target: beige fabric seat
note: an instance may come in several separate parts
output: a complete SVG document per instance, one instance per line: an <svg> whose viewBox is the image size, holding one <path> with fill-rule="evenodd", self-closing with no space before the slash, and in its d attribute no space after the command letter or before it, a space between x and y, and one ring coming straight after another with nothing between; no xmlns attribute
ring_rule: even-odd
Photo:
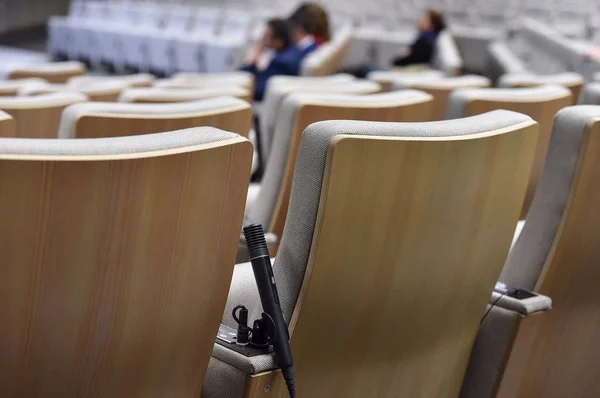
<svg viewBox="0 0 600 398"><path fill-rule="evenodd" d="M138 73L136 74L109 76L79 76L73 77L68 80L67 85L73 87L87 86L89 83L116 81L126 83L128 87L148 87L153 85L155 78L153 75L146 73Z"/></svg>
<svg viewBox="0 0 600 398"><path fill-rule="evenodd" d="M0 109L11 115L14 119L16 124L15 136L21 138L57 138L62 111L69 105L89 100L84 94L69 92L60 92L62 93L45 94L37 96L27 97L0 97Z"/></svg>
<svg viewBox="0 0 600 398"><path fill-rule="evenodd" d="M9 397L96 395L100 397L199 396L230 283L250 169L251 143L235 134L211 128L197 128L142 136L80 140L0 139L0 250L2 257L0 275L2 338L0 342L0 367L5 373L0 384L0 396Z"/></svg>
<svg viewBox="0 0 600 398"><path fill-rule="evenodd" d="M370 72L367 76L368 80L373 80L381 85L383 91L390 91L394 87L396 79L401 82L407 79L437 79L445 77L445 72L432 69L420 72L410 72L393 70L387 71L376 71Z"/></svg>
<svg viewBox="0 0 600 398"><path fill-rule="evenodd" d="M230 87L215 87L192 89L180 89L146 88L132 88L124 90L119 97L119 102L140 103L157 103L180 102L184 102L200 100L224 96L233 96L245 100L249 102L251 97L250 90L240 87L232 86Z"/></svg>
<svg viewBox="0 0 600 398"><path fill-rule="evenodd" d="M555 114L561 109L568 106L572 103L572 94L567 88L560 86L539 86L530 88L510 88L506 89L492 88L459 89L450 94L446 111L446 119L452 119L475 115L499 109L518 111L527 115L538 122L540 129L539 140L529 185L521 217L525 219L535 193L545 160Z"/></svg>
<svg viewBox="0 0 600 398"><path fill-rule="evenodd" d="M478 397L591 397L598 396L600 392L595 364L600 354L600 346L595 338L599 335L600 293L596 283L600 277L600 214L598 210L600 169L598 153L600 146L600 106L576 106L562 109L556 117L544 170L524 228L508 258L499 280L507 285L541 293L552 298L552 310L542 315L531 300L502 299L492 310L478 333L461 394L463 398Z"/></svg>
<svg viewBox="0 0 600 398"><path fill-rule="evenodd" d="M38 78L23 78L25 79L4 80L0 80L0 96L16 96L18 92L21 88L34 85L37 86L42 85L48 83L44 79Z"/></svg>
<svg viewBox="0 0 600 398"><path fill-rule="evenodd" d="M432 114L433 120L442 120L444 117L449 96L454 90L462 88L481 88L491 86L491 81L484 77L476 75L467 75L456 77L446 77L437 79L422 75L420 76L412 76L394 80L393 89L397 89L412 88L427 92L434 97L434 109Z"/></svg>
<svg viewBox="0 0 600 398"><path fill-rule="evenodd" d="M34 96L44 94L63 92L81 93L87 96L90 101L99 102L116 102L122 91L129 87L129 83L122 81L114 80L116 81L107 80L105 81L94 81L83 84L83 83L75 85L69 84L34 84L24 86L18 90L18 96Z"/></svg>
<svg viewBox="0 0 600 398"><path fill-rule="evenodd" d="M246 102L237 98L229 97L218 97L213 99L180 103L158 104L100 103L87 103L71 105L65 109L62 115L58 138L96 138L146 134L195 127L208 126L236 133L242 136L247 136L252 122L252 111L250 105Z"/></svg>
<svg viewBox="0 0 600 398"><path fill-rule="evenodd" d="M582 87L584 83L582 76L576 73L568 72L549 75L538 75L529 73L511 74L506 74L500 77L498 84L501 87L529 87L552 84L553 85L560 85L569 88L573 95L572 104L577 104L580 97Z"/></svg>
<svg viewBox="0 0 600 398"><path fill-rule="evenodd" d="M241 86L251 88L254 84L254 77L251 73L242 71L235 71L237 72L217 73L193 73L185 72L175 73L170 80L177 81L186 81L193 83L201 84L208 81L213 82L220 81L218 82L236 84Z"/></svg>
<svg viewBox="0 0 600 398"><path fill-rule="evenodd" d="M8 68L7 73L8 79L41 78L51 83L66 83L71 77L84 75L86 72L86 68L84 64L76 61L70 61L66 62L37 63L18 65L12 66Z"/></svg>
<svg viewBox="0 0 600 398"><path fill-rule="evenodd" d="M301 136L284 232L273 268L284 316L289 325L298 397L399 397L450 398L458 395L479 321L507 255L522 206L537 141L537 124L527 116L507 111L497 111L464 119L424 123L390 123L335 120L311 124ZM276 367L272 354L248 357L216 342L202 392L202 398L246 397L250 390L263 392L268 384L274 397L282 393L281 375L267 372ZM243 304L249 308L251 323L261 311L251 265L236 264L223 322L235 328L231 315L232 306Z"/></svg>

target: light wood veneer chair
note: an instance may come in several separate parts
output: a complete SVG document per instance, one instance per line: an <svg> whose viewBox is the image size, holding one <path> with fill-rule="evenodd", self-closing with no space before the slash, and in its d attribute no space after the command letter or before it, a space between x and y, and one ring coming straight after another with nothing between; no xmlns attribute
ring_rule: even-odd
<svg viewBox="0 0 600 398"><path fill-rule="evenodd" d="M156 104L98 103L89 103L77 104L70 106L64 110L59 131L59 138L90 138L111 137L146 134L194 127L207 126L233 132L247 138L252 122L252 109L246 101L231 97L219 97L208 100L182 103Z"/></svg>
<svg viewBox="0 0 600 398"><path fill-rule="evenodd" d="M539 140L527 193L521 218L525 219L535 193L541 174L545 160L555 115L561 109L568 106L572 103L572 94L567 88L560 86L539 86L531 88L511 88L505 89L495 88L459 89L450 94L446 111L446 119L452 119L475 115L498 109L503 109L515 111L526 114L539 123L540 131Z"/></svg>
<svg viewBox="0 0 600 398"><path fill-rule="evenodd" d="M16 133L16 128L14 119L8 114L6 112L0 111L0 137L14 137Z"/></svg>
<svg viewBox="0 0 600 398"><path fill-rule="evenodd" d="M250 102L251 98L251 93L248 89L236 86L231 86L227 87L215 87L182 89L169 89L152 87L150 88L132 88L123 91L119 98L119 102L139 103L156 103L183 102L194 101L224 96L233 96L244 100Z"/></svg>
<svg viewBox="0 0 600 398"><path fill-rule="evenodd" d="M436 70L427 70L419 72L411 72L391 70L387 71L376 71L370 72L367 76L368 80L373 80L381 85L383 91L391 91L394 86L394 82L397 80L410 79L416 77L423 79L437 79L445 77L444 72Z"/></svg>
<svg viewBox="0 0 600 398"><path fill-rule="evenodd" d="M116 80L114 81L106 81L101 81L89 82L85 84L72 85L68 84L49 84L27 85L18 90L18 95L23 96L32 96L51 93L66 92L81 93L86 95L90 101L97 102L116 102L121 93L130 85L126 82Z"/></svg>
<svg viewBox="0 0 600 398"><path fill-rule="evenodd" d="M288 214L278 254L273 267L285 319L289 322L297 391L299 397L457 397L481 317L506 258L523 203L537 143L537 124L525 115L506 111L496 111L464 119L425 123L386 123L351 121L329 121L312 124L303 132L296 164ZM272 395L278 398L283 380L277 373L264 373L276 367L271 354L248 357L216 342L201 397L241 397L270 385ZM236 265L223 322L235 327L230 315L232 306L243 303L250 309L252 321L261 310L250 263Z"/></svg>
<svg viewBox="0 0 600 398"><path fill-rule="evenodd" d="M198 397L229 288L242 217L252 152L251 143L238 135L211 128L200 128L153 135L89 140L27 140L11 138L0 139L0 220L0 248L2 263L0 280L2 337L0 341L0 395L7 397L55 396L148 397Z"/></svg>
<svg viewBox="0 0 600 398"><path fill-rule="evenodd" d="M24 87L33 85L37 86L48 83L44 79L38 78L23 78L25 79L4 80L0 80L0 96L16 96L19 90Z"/></svg>
<svg viewBox="0 0 600 398"><path fill-rule="evenodd" d="M110 76L79 76L73 77L68 80L67 85L73 87L79 87L88 85L91 83L116 81L126 83L128 87L149 87L153 85L155 80L154 75L146 73L139 73L135 74Z"/></svg>
<svg viewBox="0 0 600 398"><path fill-rule="evenodd" d="M600 174L600 106L577 106L564 109L557 114L541 180L522 233L511 252L499 280L511 286L534 291L552 298L552 310L540 316L541 304L532 299L522 301L504 298L498 302L482 326L475 343L461 397L499 397L522 398L594 397L600 395L597 366L600 355L600 343L597 338L600 332L600 291L597 286L600 275L600 190L598 183Z"/></svg>
<svg viewBox="0 0 600 398"><path fill-rule="evenodd" d="M532 87L542 85L561 85L571 90L573 96L572 101L573 105L577 104L579 100L584 81L582 76L576 73L568 72L549 75L538 75L530 73L506 74L500 77L498 84L501 87Z"/></svg>
<svg viewBox="0 0 600 398"><path fill-rule="evenodd" d="M394 89L398 89L411 88L427 92L434 97L434 107L432 115L433 120L442 120L444 117L449 96L452 91L462 88L481 88L491 86L491 81L484 77L476 75L466 75L457 77L447 77L437 79L425 76L416 76L399 79L395 79L394 84Z"/></svg>
<svg viewBox="0 0 600 398"><path fill-rule="evenodd" d="M64 92L60 93L47 94L29 97L0 97L0 109L11 115L14 119L16 124L15 136L21 138L57 138L60 121L63 110L68 106L73 104L87 101L87 97L79 93Z"/></svg>
<svg viewBox="0 0 600 398"><path fill-rule="evenodd" d="M85 74L87 69L83 63L75 61L69 61L65 62L39 63L26 64L10 67L7 72L8 79L41 78L51 83L65 83L71 78L75 76L80 76Z"/></svg>

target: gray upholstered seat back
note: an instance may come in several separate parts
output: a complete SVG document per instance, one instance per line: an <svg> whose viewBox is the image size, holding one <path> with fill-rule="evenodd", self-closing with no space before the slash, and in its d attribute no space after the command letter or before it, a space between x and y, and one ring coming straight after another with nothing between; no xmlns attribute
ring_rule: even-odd
<svg viewBox="0 0 600 398"><path fill-rule="evenodd" d="M74 134L74 127L76 120L82 116L92 114L124 114L141 117L145 115L167 115L178 116L196 114L200 112L229 108L246 104L246 102L237 98L229 97L219 97L209 100L162 104L115 103L107 102L93 102L71 105L64 110L62 116L58 136L60 138L72 138Z"/></svg>
<svg viewBox="0 0 600 398"><path fill-rule="evenodd" d="M530 73L507 74L500 77L499 84L500 87L509 87L531 85L553 84L564 85L580 84L584 82L582 78L578 73L564 72L566 73L560 73L549 75L538 75Z"/></svg>
<svg viewBox="0 0 600 398"><path fill-rule="evenodd" d="M444 30L438 35L435 46L434 55L432 61L433 68L440 70L450 75L455 75L459 73L463 66L463 62L458 48L450 32Z"/></svg>
<svg viewBox="0 0 600 398"><path fill-rule="evenodd" d="M545 164L541 180L528 215L527 221L519 238L510 253L500 278L502 282L525 289L533 290L538 280L540 273L549 254L560 225L565 207L567 203L578 161L578 156L582 143L582 139L588 122L593 118L600 118L600 106L576 106L566 108L559 112L556 117Z"/></svg>
<svg viewBox="0 0 600 398"><path fill-rule="evenodd" d="M560 98L570 94L569 90L561 86L555 86L550 85L527 88L474 88L458 89L450 94L446 110L446 119L453 119L466 116L467 106L469 102L477 100L524 103L545 101Z"/></svg>
<svg viewBox="0 0 600 398"><path fill-rule="evenodd" d="M588 84L584 87L581 102L581 103L587 105L600 105L600 82L593 82Z"/></svg>
<svg viewBox="0 0 600 398"><path fill-rule="evenodd" d="M243 98L249 95L247 89L235 86L229 87L217 87L190 89L173 89L151 88L132 88L122 91L118 102L176 102L193 101L223 96L233 96Z"/></svg>

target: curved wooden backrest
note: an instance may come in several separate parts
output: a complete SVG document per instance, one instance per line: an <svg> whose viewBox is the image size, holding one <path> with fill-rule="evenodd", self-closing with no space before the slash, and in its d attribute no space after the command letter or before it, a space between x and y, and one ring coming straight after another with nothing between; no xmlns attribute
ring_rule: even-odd
<svg viewBox="0 0 600 398"><path fill-rule="evenodd" d="M290 324L292 350L294 354L297 396L314 397L389 397L454 398L458 395L480 319L507 255L522 205L537 141L537 125L532 121L497 131L455 138L381 138L345 135L335 137L330 144L309 260L299 298Z"/></svg>
<svg viewBox="0 0 600 398"><path fill-rule="evenodd" d="M442 85L438 86L425 82L423 84L419 83L410 84L410 88L417 89L428 93L434 97L432 117L432 120L443 120L445 114L449 96L451 92L459 88L489 87L491 82L482 82L478 83L471 83L464 85L459 84L455 85Z"/></svg>
<svg viewBox="0 0 600 398"><path fill-rule="evenodd" d="M571 91L572 95L572 100L571 105L577 105L579 100L584 83L581 81L580 83L566 84L562 84L559 82L553 84L560 85L567 88ZM536 86L548 84L549 83L535 83L524 83L512 84L511 87L518 88L536 87Z"/></svg>
<svg viewBox="0 0 600 398"><path fill-rule="evenodd" d="M512 365L504 376L497 396L502 398L549 397L594 397L600 394L597 367L600 354L600 345L597 338L600 333L600 290L597 285L600 275L600 187L598 183L600 178L600 120L596 118L588 124L581 144L576 168L567 203L564 209L559 229L534 290L552 298L552 310L532 321L524 322L516 337L515 345L525 349L511 354ZM528 326L531 322L535 322L534 329Z"/></svg>
<svg viewBox="0 0 600 398"><path fill-rule="evenodd" d="M168 96L162 96L152 97L151 95L135 98L128 102L133 103L163 103L184 102L208 99L218 97L225 95L232 96L242 99L250 103L252 99L252 95L250 91L244 90L244 94L237 95L233 94L228 94L218 93L207 95L200 95L196 97L192 97L184 96L186 97Z"/></svg>
<svg viewBox="0 0 600 398"><path fill-rule="evenodd" d="M538 122L540 131L537 150L531 173L530 182L528 187L522 212L521 219L525 219L534 197L540 178L547 152L554 119L557 112L564 107L571 105L572 101L572 95L557 98L535 102L529 101L525 102L489 100L485 100L479 99L471 101L467 104L465 116L472 116L498 109L504 109L519 112L527 115Z"/></svg>
<svg viewBox="0 0 600 398"><path fill-rule="evenodd" d="M39 103L29 103L13 102L9 103L0 99L0 109L11 115L15 121L15 137L22 138L57 138L62 113L65 108L72 104L85 101L86 97L83 95L76 95L71 99L67 99L61 102L52 102L47 104Z"/></svg>
<svg viewBox="0 0 600 398"><path fill-rule="evenodd" d="M252 109L249 103L225 109L202 111L192 114L135 114L101 113L93 112L79 116L74 123L74 138L90 138L111 137L146 134L203 126L209 126L236 133L242 136L247 137L252 125Z"/></svg>
<svg viewBox="0 0 600 398"><path fill-rule="evenodd" d="M8 72L8 79L38 78L42 78L51 83L66 83L71 78L75 76L83 76L86 72L85 65L78 63L66 62L64 67L59 66L60 63L37 65L38 64L24 65L21 67L15 67Z"/></svg>
<svg viewBox="0 0 600 398"><path fill-rule="evenodd" d="M3 257L0 272L0 321L2 325L0 344L0 395L4 397L199 397L205 373L229 290L250 171L252 145L245 139L239 137L195 146L135 154L67 157L48 156L0 155L0 251Z"/></svg>
<svg viewBox="0 0 600 398"><path fill-rule="evenodd" d="M16 131L16 126L13 117L8 114L4 112L0 111L0 137L15 137Z"/></svg>
<svg viewBox="0 0 600 398"><path fill-rule="evenodd" d="M289 149L284 174L275 209L273 213L269 227L269 231L280 237L282 236L289 205L290 196L295 166L302 134L306 127L318 121L333 120L352 120L394 122L415 122L431 120L432 100L426 100L420 99L407 101L401 105L384 105L377 103L370 105L366 102L361 105L346 105L336 104L326 105L322 102L306 101L299 107L291 134ZM273 248L274 253L278 248Z"/></svg>

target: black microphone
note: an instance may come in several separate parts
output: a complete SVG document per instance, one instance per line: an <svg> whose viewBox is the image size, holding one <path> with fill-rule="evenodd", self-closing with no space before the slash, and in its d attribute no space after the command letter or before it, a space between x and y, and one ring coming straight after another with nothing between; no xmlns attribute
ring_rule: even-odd
<svg viewBox="0 0 600 398"><path fill-rule="evenodd" d="M280 304L267 246L262 226L259 224L253 224L243 228L243 230L255 278L264 312L272 319L274 326L272 341L274 348L275 359L277 364L281 370L287 385L290 397L292 398L296 397L293 372L293 359L289 342L289 331L282 312Z"/></svg>

